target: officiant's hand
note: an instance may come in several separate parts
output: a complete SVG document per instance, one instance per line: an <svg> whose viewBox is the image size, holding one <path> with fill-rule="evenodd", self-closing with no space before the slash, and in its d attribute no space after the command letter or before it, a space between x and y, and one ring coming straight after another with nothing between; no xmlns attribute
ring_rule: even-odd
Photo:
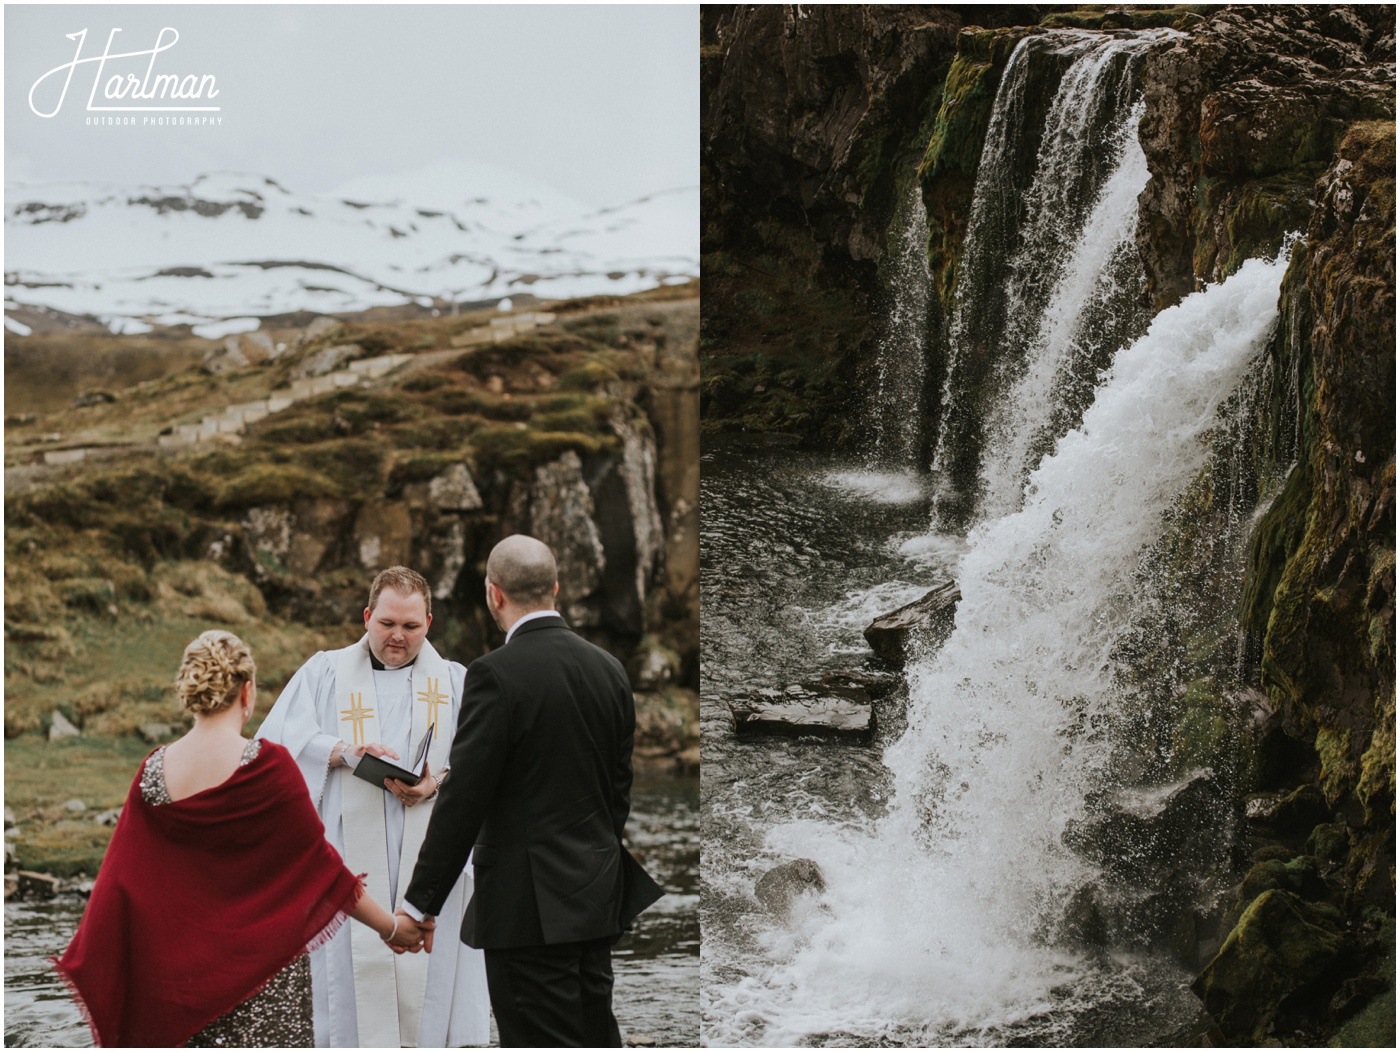
<svg viewBox="0 0 1400 1052"><path fill-rule="evenodd" d="M379 743L373 743L349 747L340 743L332 751L329 766L333 768L344 763L343 755L347 754L357 757L368 755L379 757L385 757L397 761L399 757L396 751Z"/></svg>
<svg viewBox="0 0 1400 1052"><path fill-rule="evenodd" d="M439 783L437 778L429 772L415 786L398 779L385 779L385 787L402 802L405 807L410 807L432 796L437 790Z"/></svg>

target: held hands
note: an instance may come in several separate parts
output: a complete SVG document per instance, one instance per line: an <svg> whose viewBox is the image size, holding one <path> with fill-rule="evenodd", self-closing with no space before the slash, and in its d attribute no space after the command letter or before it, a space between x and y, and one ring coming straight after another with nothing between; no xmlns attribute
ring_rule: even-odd
<svg viewBox="0 0 1400 1052"><path fill-rule="evenodd" d="M431 917L425 917L421 923L416 921L401 908L394 913L396 925L390 937L383 939L396 954L407 952L431 951L435 920Z"/></svg>

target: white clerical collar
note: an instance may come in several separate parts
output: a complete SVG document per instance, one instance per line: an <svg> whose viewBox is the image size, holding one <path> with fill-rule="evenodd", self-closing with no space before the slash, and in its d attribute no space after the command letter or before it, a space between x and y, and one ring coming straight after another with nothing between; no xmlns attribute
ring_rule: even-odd
<svg viewBox="0 0 1400 1052"><path fill-rule="evenodd" d="M505 643L508 644L515 633L522 625L529 621L547 617L557 617L561 616L558 611L551 609L544 609L530 612L524 615L513 624L506 637Z"/></svg>

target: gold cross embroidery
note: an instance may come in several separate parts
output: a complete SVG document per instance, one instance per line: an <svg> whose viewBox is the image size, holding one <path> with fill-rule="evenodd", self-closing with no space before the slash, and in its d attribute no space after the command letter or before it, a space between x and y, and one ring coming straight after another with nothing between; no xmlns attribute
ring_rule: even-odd
<svg viewBox="0 0 1400 1052"><path fill-rule="evenodd" d="M352 745L365 745L363 726L365 719L374 713L373 708L363 708L363 693L352 693L350 695L351 708L342 710L342 722L350 722L352 726Z"/></svg>
<svg viewBox="0 0 1400 1052"><path fill-rule="evenodd" d="M441 680L427 677L427 689L418 692L418 699L429 706L429 727L436 727L439 707L450 702L449 696L440 692L438 685Z"/></svg>

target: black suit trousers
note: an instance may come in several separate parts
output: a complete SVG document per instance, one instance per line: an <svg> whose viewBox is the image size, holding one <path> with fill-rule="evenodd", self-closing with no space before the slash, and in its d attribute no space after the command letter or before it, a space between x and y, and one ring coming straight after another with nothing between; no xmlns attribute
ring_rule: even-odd
<svg viewBox="0 0 1400 1052"><path fill-rule="evenodd" d="M488 987L502 1047L621 1047L620 1031L611 1007L613 976L610 957L613 938L602 938L587 941L484 951Z"/></svg>

